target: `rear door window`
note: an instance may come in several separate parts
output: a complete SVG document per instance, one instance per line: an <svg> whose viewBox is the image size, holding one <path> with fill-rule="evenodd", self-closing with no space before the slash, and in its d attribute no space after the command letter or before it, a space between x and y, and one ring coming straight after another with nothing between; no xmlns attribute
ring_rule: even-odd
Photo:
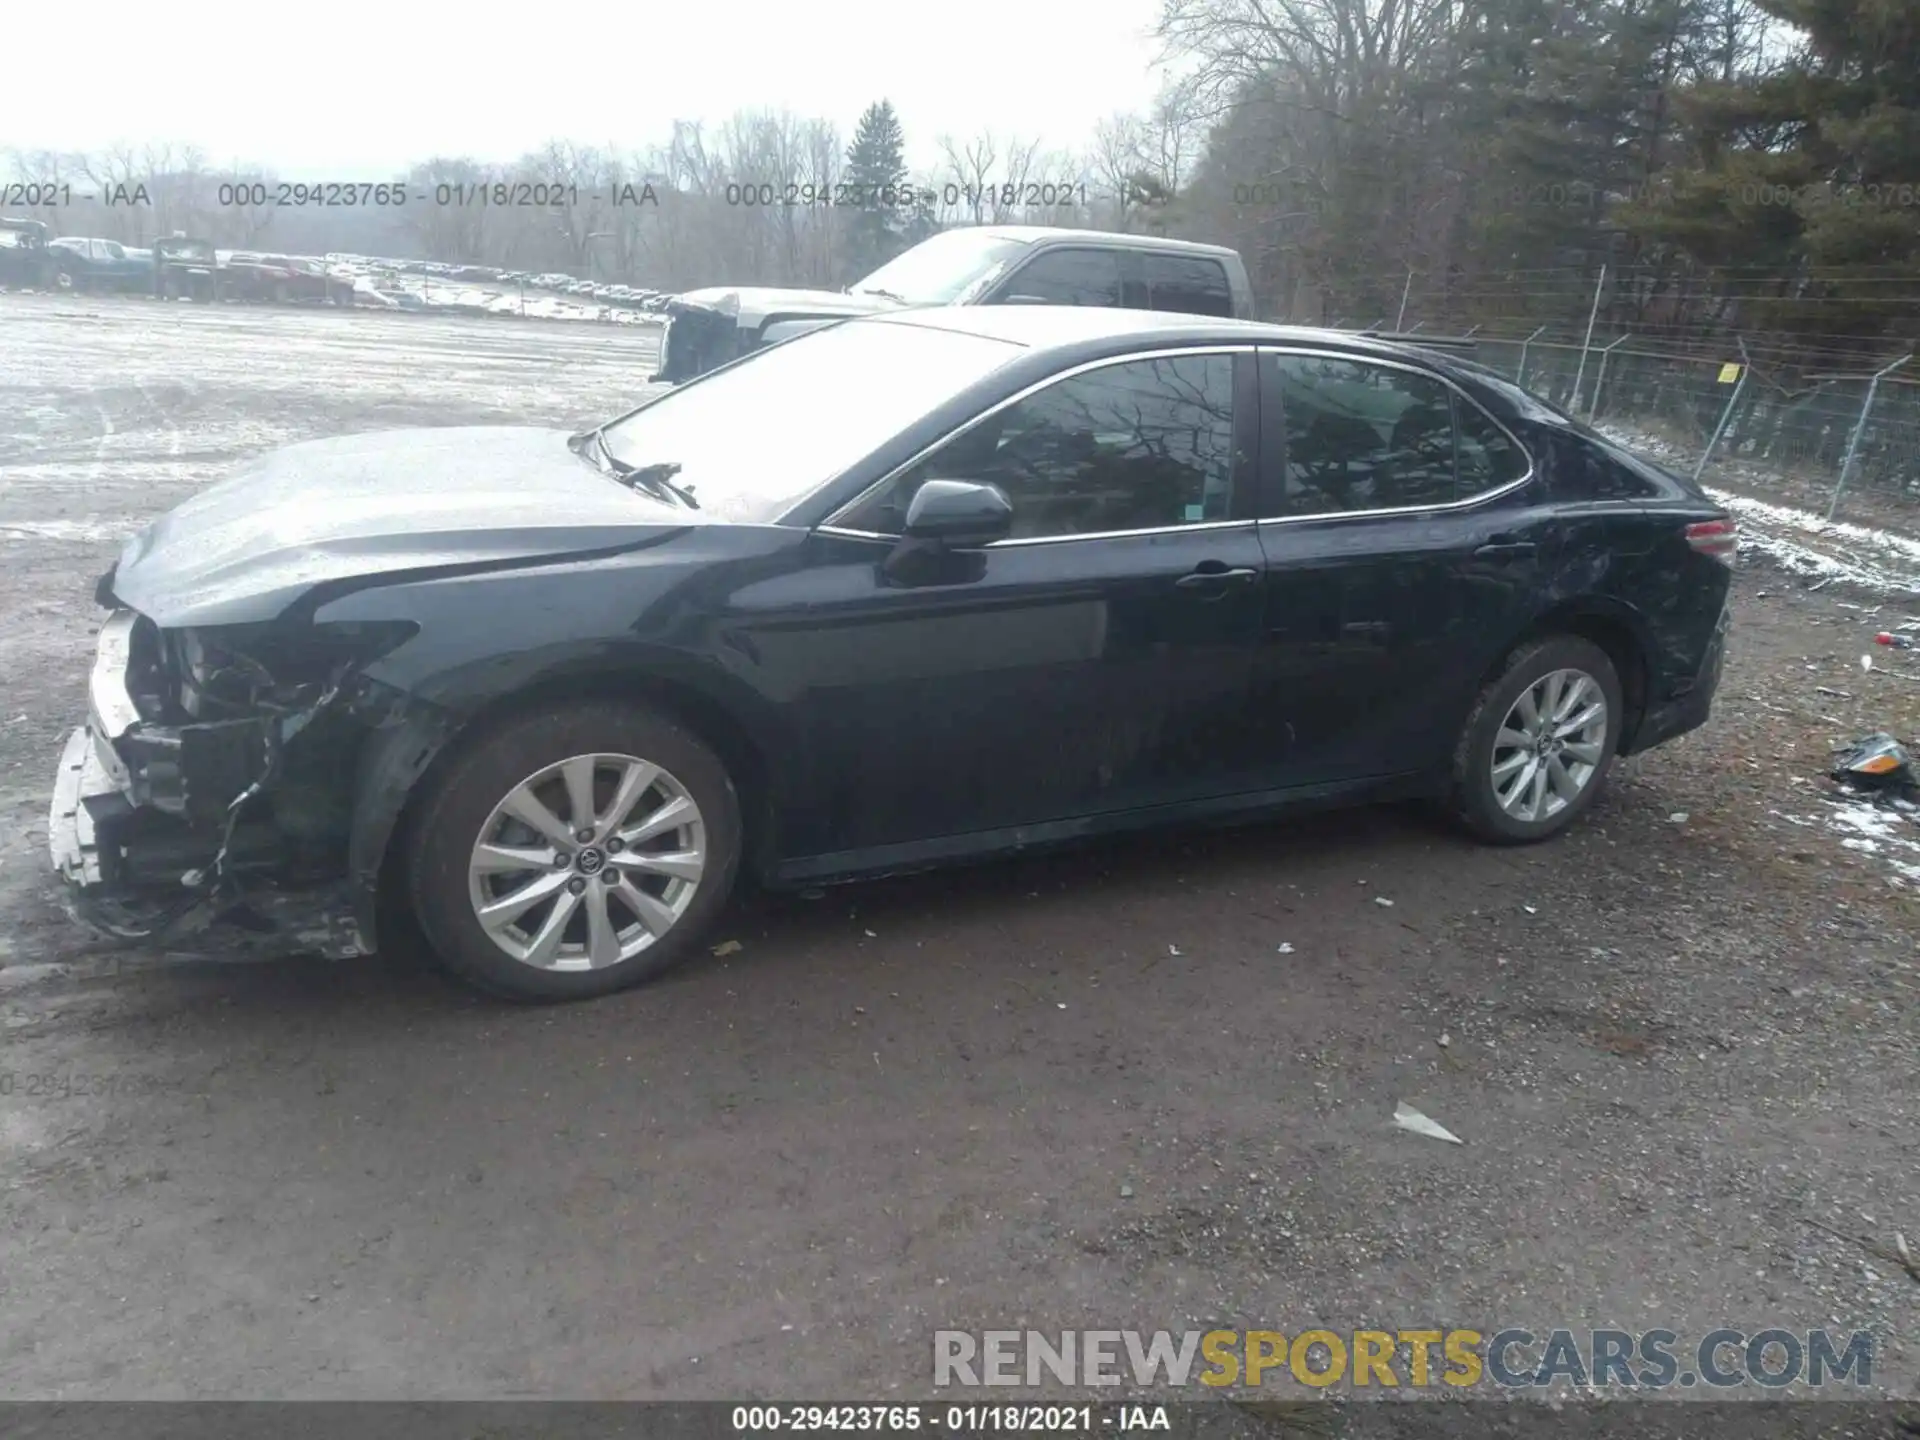
<svg viewBox="0 0 1920 1440"><path fill-rule="evenodd" d="M1113 251L1059 247L1036 256L1009 278L1000 299L1003 304L1013 299L1051 304L1119 307L1122 303L1122 270L1118 256Z"/></svg>
<svg viewBox="0 0 1920 1440"><path fill-rule="evenodd" d="M1149 253L1144 258L1150 308L1159 311L1226 317L1233 316L1232 293L1224 267L1218 261L1201 257Z"/></svg>
<svg viewBox="0 0 1920 1440"><path fill-rule="evenodd" d="M1270 514L1315 515L1407 509L1450 503L1458 497L1451 390L1441 380L1412 370L1330 356L1267 353L1261 363L1271 367L1269 389L1280 397L1285 433L1285 468L1279 497L1269 497Z"/></svg>
<svg viewBox="0 0 1920 1440"><path fill-rule="evenodd" d="M1462 499L1499 488L1524 476L1530 465L1530 459L1514 439L1473 403L1455 396L1459 495Z"/></svg>

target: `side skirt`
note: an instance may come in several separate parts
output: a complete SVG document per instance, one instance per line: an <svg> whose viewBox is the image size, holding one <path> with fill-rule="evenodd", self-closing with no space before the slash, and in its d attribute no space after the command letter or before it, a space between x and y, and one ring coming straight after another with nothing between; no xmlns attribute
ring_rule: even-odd
<svg viewBox="0 0 1920 1440"><path fill-rule="evenodd" d="M1240 826L1279 815L1303 814L1361 804L1430 797L1445 792L1444 778L1417 772L1227 796L1211 800L1104 813L1029 826L959 834L918 841L778 860L761 877L769 888L781 889L918 872L965 862L989 860L1150 829L1198 829Z"/></svg>

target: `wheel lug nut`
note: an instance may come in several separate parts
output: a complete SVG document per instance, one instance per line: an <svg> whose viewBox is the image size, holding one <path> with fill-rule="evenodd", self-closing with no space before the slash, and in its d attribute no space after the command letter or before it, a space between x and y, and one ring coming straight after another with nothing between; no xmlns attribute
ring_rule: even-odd
<svg viewBox="0 0 1920 1440"><path fill-rule="evenodd" d="M567 883L569 892L575 895L582 894L586 888L586 881L577 877Z"/></svg>
<svg viewBox="0 0 1920 1440"><path fill-rule="evenodd" d="M612 869L607 869L602 872L601 877L604 884L611 885L617 883L619 877L618 872Z"/></svg>
<svg viewBox="0 0 1920 1440"><path fill-rule="evenodd" d="M576 830L575 837L580 844L585 844L591 841L593 837L593 831L590 829L582 829Z"/></svg>
<svg viewBox="0 0 1920 1440"><path fill-rule="evenodd" d="M571 866L573 857L566 852L556 852L555 861L555 868L564 870Z"/></svg>
<svg viewBox="0 0 1920 1440"><path fill-rule="evenodd" d="M609 839L606 845L606 849L611 853L616 853L620 851L624 848L623 843L617 836Z"/></svg>

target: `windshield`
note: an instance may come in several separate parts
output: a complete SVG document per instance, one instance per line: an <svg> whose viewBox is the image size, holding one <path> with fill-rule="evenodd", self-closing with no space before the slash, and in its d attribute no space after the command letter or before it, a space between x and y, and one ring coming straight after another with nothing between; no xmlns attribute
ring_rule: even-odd
<svg viewBox="0 0 1920 1440"><path fill-rule="evenodd" d="M683 386L606 427L602 437L613 459L628 467L679 464L672 483L691 493L699 509L725 521L768 523L955 393L1020 355L1022 347L998 340L904 323L853 321L806 333Z"/></svg>
<svg viewBox="0 0 1920 1440"><path fill-rule="evenodd" d="M1029 242L995 235L980 229L965 228L942 232L903 253L851 287L853 293L885 293L909 304L942 305L958 302L960 298L1002 271Z"/></svg>

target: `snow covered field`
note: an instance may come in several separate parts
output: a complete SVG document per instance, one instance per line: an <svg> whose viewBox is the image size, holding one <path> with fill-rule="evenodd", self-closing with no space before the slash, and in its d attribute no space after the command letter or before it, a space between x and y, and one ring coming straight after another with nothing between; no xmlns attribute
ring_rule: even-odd
<svg viewBox="0 0 1920 1440"><path fill-rule="evenodd" d="M0 295L0 556L28 539L66 547L117 539L255 453L297 440L394 426L497 422L568 424L607 418L630 405L658 361L657 330L539 322L505 325L485 319L285 307L167 305L135 297Z"/></svg>

